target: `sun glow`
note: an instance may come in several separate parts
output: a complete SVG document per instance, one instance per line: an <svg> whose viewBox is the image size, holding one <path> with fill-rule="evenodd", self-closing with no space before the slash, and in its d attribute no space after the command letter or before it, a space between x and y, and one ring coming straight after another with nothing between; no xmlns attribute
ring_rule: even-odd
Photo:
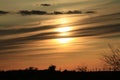
<svg viewBox="0 0 120 80"><path fill-rule="evenodd" d="M67 18L60 18L57 22L60 24L62 24L62 26L57 28L57 29L54 30L57 32L58 32L58 37L61 37L56 39L58 43L62 44L66 44L70 42L72 42L70 41L74 38L68 38L71 34L70 30L71 32L73 28L74 27L68 26L68 23L71 21Z"/></svg>
<svg viewBox="0 0 120 80"><path fill-rule="evenodd" d="M63 28L59 28L58 27L57 32L67 32L71 30L71 27L61 27Z"/></svg>
<svg viewBox="0 0 120 80"><path fill-rule="evenodd" d="M67 32L64 33L60 33L59 36L69 36L71 34Z"/></svg>
<svg viewBox="0 0 120 80"><path fill-rule="evenodd" d="M65 24L69 23L69 20L66 18L61 18L57 21L61 24Z"/></svg>
<svg viewBox="0 0 120 80"><path fill-rule="evenodd" d="M73 39L71 38L60 38L56 40L59 41L57 42L64 44L69 42Z"/></svg>

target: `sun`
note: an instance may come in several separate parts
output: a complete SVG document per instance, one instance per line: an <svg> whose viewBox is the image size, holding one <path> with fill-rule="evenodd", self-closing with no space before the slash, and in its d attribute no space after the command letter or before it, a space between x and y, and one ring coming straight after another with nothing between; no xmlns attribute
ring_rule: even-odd
<svg viewBox="0 0 120 80"><path fill-rule="evenodd" d="M69 36L71 34L67 32L64 33L60 33L59 36Z"/></svg>
<svg viewBox="0 0 120 80"><path fill-rule="evenodd" d="M65 36L63 37L68 36L70 35L70 31L73 29L70 27L60 27L62 28L57 28L57 32L59 32L59 36ZM71 38L58 38L57 41L58 42L62 44L64 44L68 43L73 39Z"/></svg>
<svg viewBox="0 0 120 80"><path fill-rule="evenodd" d="M62 28L58 28L57 31L58 32L66 32L71 31L71 27L60 27Z"/></svg>
<svg viewBox="0 0 120 80"><path fill-rule="evenodd" d="M71 38L60 38L56 40L58 41L58 42L63 44L68 43L73 39Z"/></svg>

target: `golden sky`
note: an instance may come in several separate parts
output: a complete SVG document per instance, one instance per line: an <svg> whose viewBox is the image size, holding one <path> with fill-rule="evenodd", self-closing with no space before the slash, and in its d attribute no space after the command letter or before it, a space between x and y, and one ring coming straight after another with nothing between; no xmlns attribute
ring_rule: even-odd
<svg viewBox="0 0 120 80"><path fill-rule="evenodd" d="M49 65L54 64L59 68L66 69L74 69L79 65L85 65L91 68L94 66L95 67L101 67L102 62L99 59L102 53L107 50L109 51L108 47L108 43L114 44L115 45L119 47L120 41L120 15L119 11L117 7L119 6L119 0L74 0L76 1L70 0L32 0L0 0L0 10L7 10L12 12L22 10L40 10L51 11L58 10L62 11L75 10L79 10L86 11L91 10L97 12L93 14L85 14L85 13L77 15L38 15L24 16L16 14L0 15L0 66L0 70L5 69L14 69L25 68L30 66L34 66L39 68L40 69L44 69L48 67ZM52 5L48 7L46 7L41 6L38 4L42 4L44 3L48 3Z"/></svg>

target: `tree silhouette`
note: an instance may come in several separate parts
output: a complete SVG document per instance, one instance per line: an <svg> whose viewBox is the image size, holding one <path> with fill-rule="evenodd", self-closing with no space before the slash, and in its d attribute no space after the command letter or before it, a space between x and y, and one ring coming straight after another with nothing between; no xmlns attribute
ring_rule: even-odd
<svg viewBox="0 0 120 80"><path fill-rule="evenodd" d="M111 54L108 55L106 54L103 55L103 59L102 60L108 65L112 68L112 70L116 71L120 71L120 49L118 47L117 49L112 46L109 44L108 45L110 49L111 53Z"/></svg>
<svg viewBox="0 0 120 80"><path fill-rule="evenodd" d="M49 71L55 71L56 67L55 65L50 65L48 68Z"/></svg>
<svg viewBox="0 0 120 80"><path fill-rule="evenodd" d="M30 67L28 68L24 69L26 70L38 70L38 68L34 67Z"/></svg>
<svg viewBox="0 0 120 80"><path fill-rule="evenodd" d="M78 66L77 69L78 72L87 72L87 66Z"/></svg>

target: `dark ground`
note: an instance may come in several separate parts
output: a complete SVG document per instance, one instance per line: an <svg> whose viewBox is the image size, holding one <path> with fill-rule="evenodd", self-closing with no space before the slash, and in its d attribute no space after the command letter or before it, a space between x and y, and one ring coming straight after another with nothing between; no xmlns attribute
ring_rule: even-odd
<svg viewBox="0 0 120 80"><path fill-rule="evenodd" d="M0 74L0 80L120 80L120 71L105 71L89 72L82 72L70 71L64 70L66 71L58 71L46 69L47 70L17 70L5 71L1 71Z"/></svg>

